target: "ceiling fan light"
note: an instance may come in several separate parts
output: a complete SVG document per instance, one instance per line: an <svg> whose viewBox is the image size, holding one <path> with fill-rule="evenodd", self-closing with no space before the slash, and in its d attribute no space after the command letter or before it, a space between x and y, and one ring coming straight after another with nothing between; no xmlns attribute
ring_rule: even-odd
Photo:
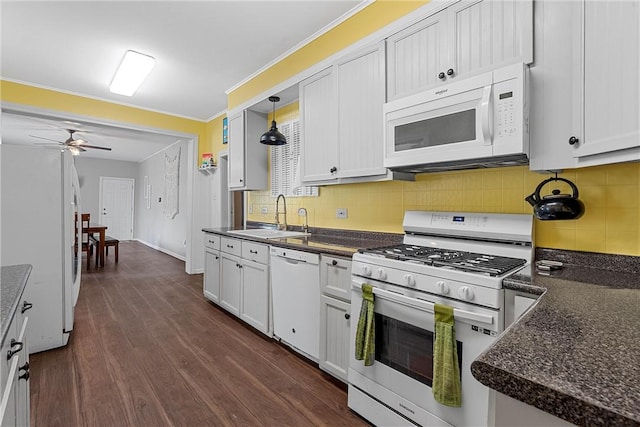
<svg viewBox="0 0 640 427"><path fill-rule="evenodd" d="M267 145L271 145L276 146L283 145L287 143L286 138L283 134L278 131L275 119L275 103L280 101L280 98L276 96L271 96L267 99L273 103L273 114L272 112L273 119L271 124L271 128L266 132L261 135L260 139L260 143Z"/></svg>
<svg viewBox="0 0 640 427"><path fill-rule="evenodd" d="M132 96L152 70L155 64L155 59L148 55L129 50L126 53L110 85L110 92L127 96Z"/></svg>
<svg viewBox="0 0 640 427"><path fill-rule="evenodd" d="M76 156L80 154L80 150L76 147L71 146L69 149L72 155Z"/></svg>

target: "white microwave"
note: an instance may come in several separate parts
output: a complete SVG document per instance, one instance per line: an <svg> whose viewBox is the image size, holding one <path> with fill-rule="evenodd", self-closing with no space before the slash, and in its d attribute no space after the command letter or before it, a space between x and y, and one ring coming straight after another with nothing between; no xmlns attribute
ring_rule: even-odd
<svg viewBox="0 0 640 427"><path fill-rule="evenodd" d="M416 173L420 172L527 164L529 151L528 108L528 65L517 63L445 85L384 104L383 110L385 127L384 142L384 166L392 170Z"/></svg>

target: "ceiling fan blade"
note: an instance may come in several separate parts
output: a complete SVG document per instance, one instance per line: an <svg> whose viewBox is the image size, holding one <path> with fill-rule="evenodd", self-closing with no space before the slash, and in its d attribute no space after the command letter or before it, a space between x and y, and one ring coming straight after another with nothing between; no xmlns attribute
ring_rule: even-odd
<svg viewBox="0 0 640 427"><path fill-rule="evenodd" d="M91 145L81 144L83 145L74 145L75 147L80 148L86 148L99 149L104 150L111 151L112 149L108 147L95 146Z"/></svg>
<svg viewBox="0 0 640 427"><path fill-rule="evenodd" d="M62 144L63 142L56 140L44 137L37 136L33 135L28 135L31 137L47 140L56 142Z"/></svg>

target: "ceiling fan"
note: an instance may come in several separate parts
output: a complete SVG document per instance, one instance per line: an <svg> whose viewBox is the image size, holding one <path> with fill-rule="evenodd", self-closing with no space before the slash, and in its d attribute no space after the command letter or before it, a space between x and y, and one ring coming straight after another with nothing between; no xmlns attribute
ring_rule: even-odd
<svg viewBox="0 0 640 427"><path fill-rule="evenodd" d="M63 142L48 138L33 135L29 135L35 138L43 139L56 142L64 148L70 150L73 155L78 155L82 152L86 151L86 148L97 149L111 151L111 148L107 147L98 146L90 145L86 144L87 141L81 138L77 139L74 138L74 134L78 130L70 129L66 129L67 132L69 132L69 138ZM52 144L46 144L49 145L54 145Z"/></svg>

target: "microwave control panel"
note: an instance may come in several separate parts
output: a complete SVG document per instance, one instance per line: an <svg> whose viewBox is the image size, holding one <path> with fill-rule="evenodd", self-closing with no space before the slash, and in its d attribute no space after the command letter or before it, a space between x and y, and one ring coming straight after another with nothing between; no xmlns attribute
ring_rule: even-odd
<svg viewBox="0 0 640 427"><path fill-rule="evenodd" d="M514 119L515 114L514 91L508 91L506 92L498 93L496 103L497 114L496 121L496 137L498 138L511 136L515 134L516 132L517 125Z"/></svg>

